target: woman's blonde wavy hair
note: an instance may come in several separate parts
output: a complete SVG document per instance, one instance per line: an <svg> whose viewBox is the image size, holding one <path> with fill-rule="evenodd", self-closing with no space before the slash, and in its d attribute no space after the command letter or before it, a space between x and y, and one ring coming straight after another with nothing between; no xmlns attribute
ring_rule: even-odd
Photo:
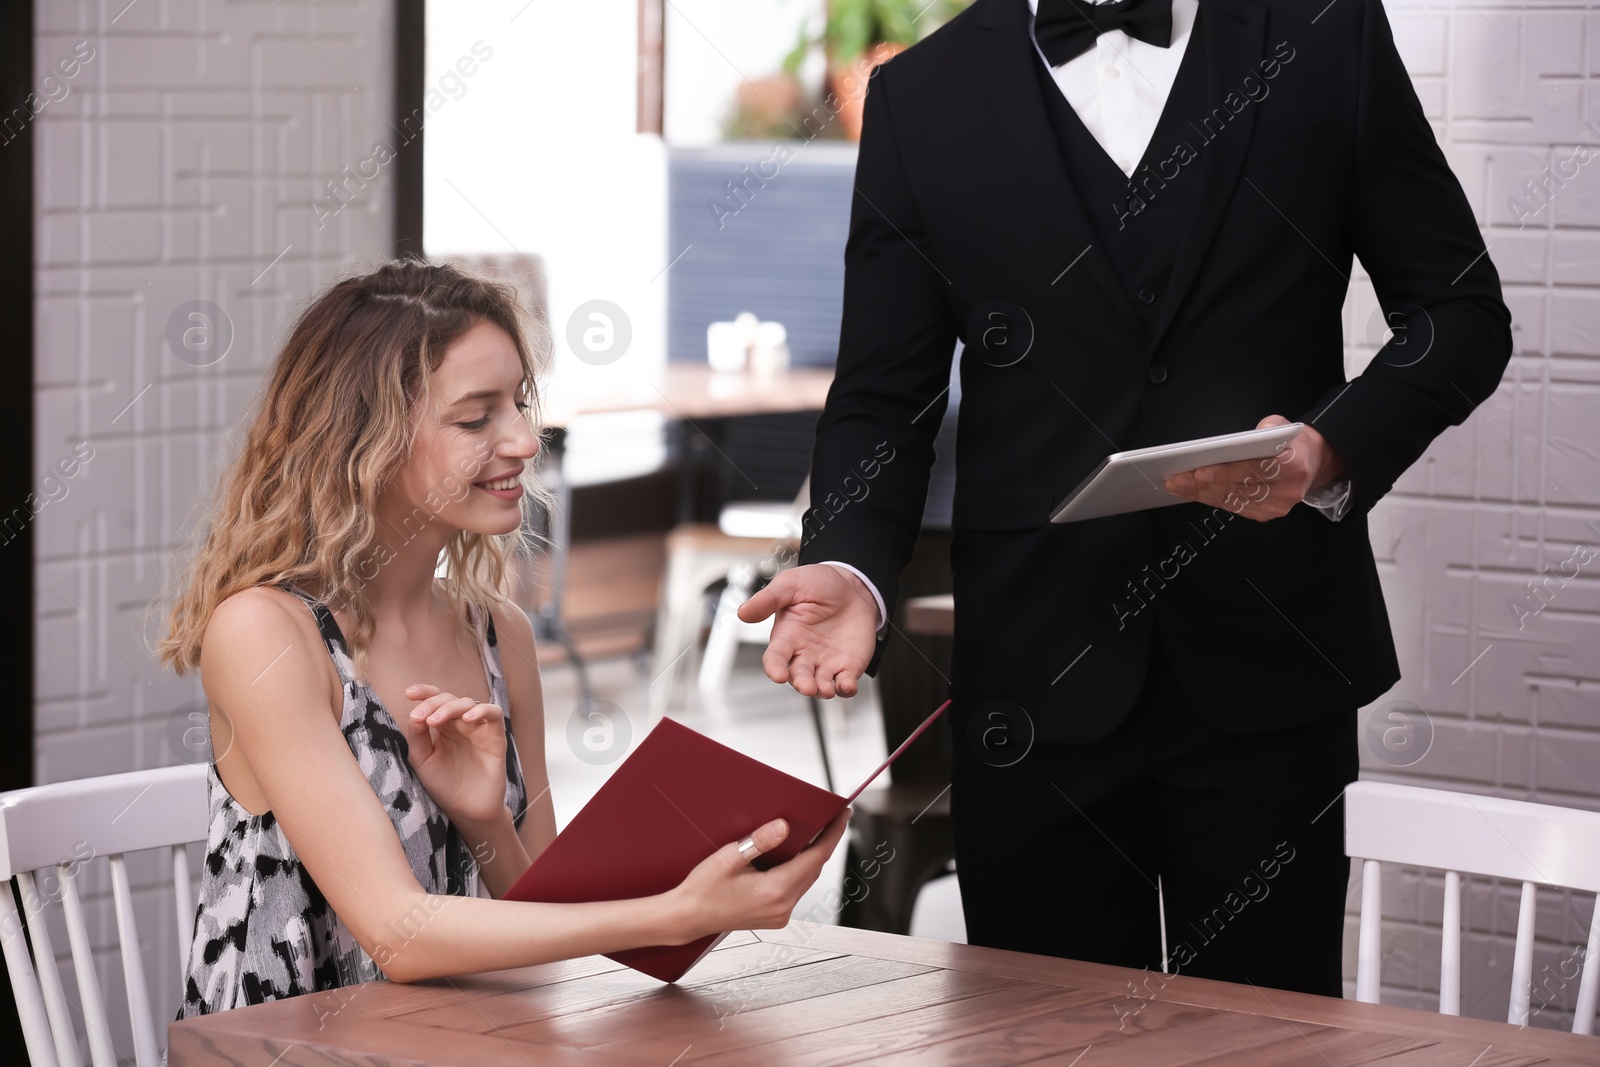
<svg viewBox="0 0 1600 1067"><path fill-rule="evenodd" d="M169 603L165 631L154 647L161 662L183 675L198 668L203 635L215 609L232 594L255 586L294 583L326 603L348 611L356 623L347 636L357 671L362 674L374 627L360 570L379 540L375 511L379 496L410 460L418 411L430 399L429 382L452 344L477 323L490 322L510 335L522 363L527 417L538 431L537 376L549 359L549 331L525 311L514 288L453 264L406 259L337 282L314 299L293 326L248 423L244 444L219 481L187 569L174 568L176 590L157 603ZM488 605L509 596L511 560L524 548L522 532L493 536L457 530L447 544L445 589L464 635L483 636L468 614L468 604ZM522 477L527 498L550 507L549 490L531 477L531 464Z"/></svg>

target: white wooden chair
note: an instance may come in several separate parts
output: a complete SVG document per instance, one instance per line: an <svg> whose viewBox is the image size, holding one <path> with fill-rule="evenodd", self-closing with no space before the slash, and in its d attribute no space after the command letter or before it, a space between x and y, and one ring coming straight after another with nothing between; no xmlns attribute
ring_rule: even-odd
<svg viewBox="0 0 1600 1067"><path fill-rule="evenodd" d="M797 551L801 520L809 501L809 477L791 502L732 502L722 508L717 526L689 522L676 527L667 535L667 563L658 602L652 682L648 694L648 722L653 725L666 713L674 697L681 659L697 644L707 588L724 578L734 585L720 600L697 675L697 690L712 714L726 714L722 701L739 640L767 641L772 621L748 625L738 620L733 611L753 590L758 577L768 577Z"/></svg>
<svg viewBox="0 0 1600 1067"><path fill-rule="evenodd" d="M737 608L754 592L759 579L768 578L786 548L791 559L798 553L802 518L809 503L809 478L805 480L793 502L754 501L730 502L719 511L718 528L727 537L767 542L765 557L739 563L726 572L727 584L719 600L698 673L697 686L700 697L708 706L720 705L727 689L738 644L744 642L766 644L770 640L773 618L750 624L737 619Z"/></svg>
<svg viewBox="0 0 1600 1067"><path fill-rule="evenodd" d="M1386 862L1445 871L1440 992L1440 1013L1460 1015L1461 937L1461 874L1520 881L1522 886L1513 960L1508 1022L1524 1026L1528 1020L1532 981L1536 884L1600 893L1600 813L1439 789L1358 780L1345 793L1346 853L1363 862L1356 986L1357 1001L1378 1003L1380 976L1381 863ZM1598 899L1581 970L1573 1032L1591 1034L1600 986L1600 903Z"/></svg>
<svg viewBox="0 0 1600 1067"><path fill-rule="evenodd" d="M179 961L186 960L194 923L194 905L185 844L206 838L208 811L205 763L51 784L0 794L0 877L14 880L26 914L26 934L9 885L0 886L0 939L31 1062L37 1066L81 1067L73 1010L65 995L46 919L49 900L60 895L93 1067L115 1067L119 1055L113 1044L77 879L82 865L102 856L109 858L114 908L137 1067L159 1067L166 1029L153 1018L124 855L149 849L166 849L175 881Z"/></svg>

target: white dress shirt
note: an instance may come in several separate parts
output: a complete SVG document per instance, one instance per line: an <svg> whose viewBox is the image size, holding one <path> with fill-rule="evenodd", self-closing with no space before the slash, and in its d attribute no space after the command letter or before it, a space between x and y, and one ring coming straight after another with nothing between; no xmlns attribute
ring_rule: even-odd
<svg viewBox="0 0 1600 1067"><path fill-rule="evenodd" d="M1119 29L1100 34L1091 49L1050 70L1055 83L1092 136L1123 173L1130 176L1138 166L1159 121L1188 44L1196 19L1199 0L1172 0L1172 42L1166 49L1130 37ZM1307 493L1303 501L1334 522L1342 518L1348 509L1351 485L1347 477L1327 487ZM886 604L873 582L857 568L841 561L824 561L858 576L871 592L877 605L880 635L887 626ZM1030 12L1036 15L1039 0L1028 0ZM1040 61L1049 64L1034 42ZM1097 4L1112 0L1085 0Z"/></svg>
<svg viewBox="0 0 1600 1067"><path fill-rule="evenodd" d="M1186 50L1198 11L1198 0L1172 0L1172 44L1165 49L1130 37L1119 29L1099 34L1092 49L1050 70L1057 86L1094 138L1124 174L1132 176L1157 125ZM1039 0L1028 0L1030 11L1036 13ZM1041 62L1049 63L1034 44ZM1087 0L1095 4L1110 0Z"/></svg>

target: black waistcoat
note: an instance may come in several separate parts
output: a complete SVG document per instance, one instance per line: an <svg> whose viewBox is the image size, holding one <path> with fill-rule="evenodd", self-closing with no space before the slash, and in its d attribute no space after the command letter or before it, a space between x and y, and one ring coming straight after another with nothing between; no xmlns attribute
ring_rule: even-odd
<svg viewBox="0 0 1600 1067"><path fill-rule="evenodd" d="M1188 115L1205 113L1206 52L1199 12L1160 119L1133 176L1126 176L1098 143L1060 91L1043 62L1034 60L1037 80L1066 169L1096 237L1096 250L1103 253L1128 293L1148 332L1153 332L1197 182L1200 155L1207 150L1205 140L1188 121ZM1124 60L1116 60L1123 78L1141 76Z"/></svg>

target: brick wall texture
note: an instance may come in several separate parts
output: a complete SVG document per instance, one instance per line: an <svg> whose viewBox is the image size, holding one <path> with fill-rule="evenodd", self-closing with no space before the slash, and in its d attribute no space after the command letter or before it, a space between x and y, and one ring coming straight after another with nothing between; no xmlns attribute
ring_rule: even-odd
<svg viewBox="0 0 1600 1067"><path fill-rule="evenodd" d="M1394 711L1410 715L1419 740L1432 733L1426 753L1385 751L1379 729L1363 730L1363 776L1596 810L1600 805L1600 439L1600 150L1600 3L1536 0L1385 0L1397 43L1443 150L1472 204L1513 313L1515 353L1499 391L1465 423L1444 433L1373 513L1370 530L1399 650L1404 680L1367 713L1388 724ZM1384 878L1383 1001L1433 1009L1437 1003L1443 875L1393 869ZM1469 878L1463 890L1463 1014L1504 1019L1520 885ZM1531 1025L1569 1027L1582 954L1595 901L1593 895L1540 890ZM1358 373L1382 338L1382 314L1366 278L1357 279L1346 302L1348 371ZM1346 974L1353 980L1358 877L1352 883Z"/></svg>
<svg viewBox="0 0 1600 1067"><path fill-rule="evenodd" d="M169 765L193 756L182 740L201 690L158 668L144 645L140 617L165 580L174 548L183 538L290 318L314 289L352 264L382 257L391 236L389 176L370 162L376 142L395 140L388 126L392 85L392 9L388 0L268 0L222 3L211 0L36 0L37 136L36 495L45 502L32 517L36 542L36 780L45 782ZM159 862L132 856L139 928L156 1009L166 1018L177 1009L176 933ZM96 946L117 944L105 863L85 866L80 881ZM122 995L120 967L110 955L98 965L114 1012ZM123 1053L133 1050L120 1017L113 1038Z"/></svg>

